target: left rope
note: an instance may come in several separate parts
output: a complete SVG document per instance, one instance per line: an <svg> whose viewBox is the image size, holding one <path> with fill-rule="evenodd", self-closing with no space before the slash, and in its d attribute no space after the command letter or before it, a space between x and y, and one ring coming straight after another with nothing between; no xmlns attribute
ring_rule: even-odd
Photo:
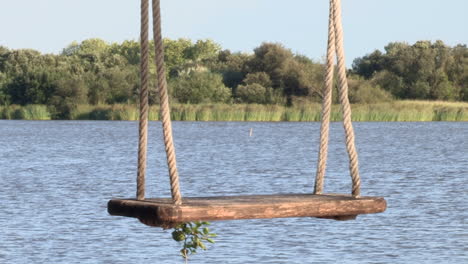
<svg viewBox="0 0 468 264"><path fill-rule="evenodd" d="M140 89L140 99L139 133L138 154L137 188L137 200L145 200L145 179L147 160L147 149L148 127L148 114L149 108L148 104L149 66L149 42L148 38L149 18L149 0L141 0L141 20L140 43L141 54L140 67L140 80L141 84Z"/></svg>

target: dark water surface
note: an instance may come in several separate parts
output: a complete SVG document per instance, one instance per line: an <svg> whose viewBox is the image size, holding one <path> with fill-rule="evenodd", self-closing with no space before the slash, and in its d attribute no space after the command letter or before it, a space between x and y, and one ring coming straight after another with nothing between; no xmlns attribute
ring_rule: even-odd
<svg viewBox="0 0 468 264"><path fill-rule="evenodd" d="M194 256L189 263L468 263L468 123L355 123L364 195L385 195L389 209L383 214L361 216L355 221L340 222L308 218L214 222L211 229L219 235L216 244L207 251ZM170 232L144 226L134 219L108 216L106 202L112 197L135 197L137 122L34 121L0 121L0 263L184 263L178 255L179 245L171 239ZM312 192L315 169L319 123L274 123L174 122L174 131L183 196ZM147 194L151 196L170 196L159 122L151 124ZM326 182L326 192L349 192L350 186L341 125L334 122ZM249 137L249 128L253 128L253 136Z"/></svg>

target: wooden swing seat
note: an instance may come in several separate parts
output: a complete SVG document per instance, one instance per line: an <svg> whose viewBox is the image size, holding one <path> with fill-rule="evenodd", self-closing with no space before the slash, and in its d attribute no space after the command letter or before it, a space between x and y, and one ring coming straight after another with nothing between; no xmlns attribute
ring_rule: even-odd
<svg viewBox="0 0 468 264"><path fill-rule="evenodd" d="M326 218L338 220L348 220L355 219L357 215L383 212L386 208L386 202L384 198L378 197L361 197L357 198L347 195L328 194L324 195L300 194L283 194L279 195L258 195L215 197L201 197L183 198L182 205L174 205L171 198L159 198L142 200L130 199L113 199L108 202L108 213L114 215L138 218L143 223L147 225L168 228L172 227L180 223L198 221L211 221L245 219L303 217L309 217Z"/></svg>

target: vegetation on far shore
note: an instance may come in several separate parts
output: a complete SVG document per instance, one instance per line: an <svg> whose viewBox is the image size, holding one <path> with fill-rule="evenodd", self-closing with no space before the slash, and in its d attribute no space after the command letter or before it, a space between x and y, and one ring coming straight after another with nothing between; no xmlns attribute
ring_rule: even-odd
<svg viewBox="0 0 468 264"><path fill-rule="evenodd" d="M174 120L259 121L315 121L319 119L325 65L300 54L296 54L279 43L263 43L250 53L230 52L211 40L199 40L195 42L185 39L164 39L166 67ZM108 43L100 39L90 39L72 43L59 54L42 54L37 51L25 49L13 50L0 46L0 119L76 119L135 120L137 116L136 105L138 100L140 48L138 41L125 41L121 43ZM455 102L468 102L468 49L466 45L447 46L441 41L419 41L413 44L397 42L388 44L383 51L375 51L355 60L352 67L348 70L350 103L354 104L353 119L360 121L420 121L447 120L466 121L466 103ZM150 83L150 103L152 107L151 119L156 120L158 114L155 78L155 67L152 62L150 69L152 76ZM336 105L331 116L333 120L341 119ZM338 103L337 92L335 87L333 102Z"/></svg>
<svg viewBox="0 0 468 264"><path fill-rule="evenodd" d="M306 103L288 107L280 105L240 104L172 104L171 109L172 119L176 121L267 121L271 122L286 121L320 121L321 105L317 103ZM427 101L394 101L389 102L370 104L352 104L352 120L357 121L468 121L468 103L462 102ZM113 105L78 105L70 115L70 119L77 120L138 120L138 108L134 105L117 104ZM9 106L0 106L0 119L45 120L51 120L52 116L46 105L29 105L23 106L11 105ZM333 105L331 117L331 121L341 121L340 105ZM149 120L159 120L159 106L151 106Z"/></svg>

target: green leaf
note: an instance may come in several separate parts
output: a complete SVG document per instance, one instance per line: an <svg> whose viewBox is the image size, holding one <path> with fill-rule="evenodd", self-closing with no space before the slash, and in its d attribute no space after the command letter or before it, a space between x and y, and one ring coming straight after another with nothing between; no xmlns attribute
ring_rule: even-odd
<svg viewBox="0 0 468 264"><path fill-rule="evenodd" d="M185 235L182 231L176 231L172 232L172 237L175 241L180 242L184 240L185 240L186 236Z"/></svg>
<svg viewBox="0 0 468 264"><path fill-rule="evenodd" d="M196 247L199 247L201 242L199 238L198 237L194 237L194 245L195 243Z"/></svg>
<svg viewBox="0 0 468 264"><path fill-rule="evenodd" d="M209 228L203 227L210 224L207 222L198 222L189 222L181 224L176 227L172 233L172 236L174 240L179 242L183 242L183 247L180 251L182 256L187 260L189 254L196 254L198 249L200 248L207 251L207 247L204 243L206 240L210 243L214 243L214 241L208 237L215 237L217 234L211 234Z"/></svg>
<svg viewBox="0 0 468 264"><path fill-rule="evenodd" d="M203 248L201 249L206 250L207 249L205 245L201 242L199 244L200 248Z"/></svg>

